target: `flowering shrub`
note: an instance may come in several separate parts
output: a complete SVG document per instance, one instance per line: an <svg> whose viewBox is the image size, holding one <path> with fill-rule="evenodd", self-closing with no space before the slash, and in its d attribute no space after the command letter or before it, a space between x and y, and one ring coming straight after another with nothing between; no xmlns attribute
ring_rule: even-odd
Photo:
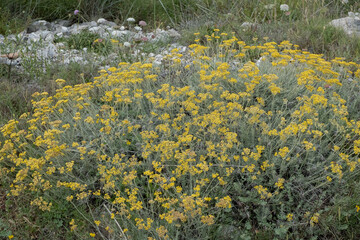
<svg viewBox="0 0 360 240"><path fill-rule="evenodd" d="M151 62L130 64L123 62L116 68L101 71L99 76L89 83L70 86L62 78L56 81L60 88L52 97L46 92L33 94L33 112L24 114L17 120L11 120L1 128L2 138L0 148L0 176L8 190L8 197L28 196L30 205L38 207L42 211L51 211L54 203L69 202L73 208L67 211L81 210L81 206L88 205L88 210L81 213L88 218L67 219L71 230L76 234L78 224L88 231L87 236L111 239L115 236L136 239L159 239L192 238L203 239L210 235L225 238L226 231L239 238L265 232L271 237L316 235L321 233L321 220L339 189L351 177L358 176L360 145L359 96L360 71L358 64L337 59L326 61L321 56L302 51L287 41L277 44L273 42L250 46L230 34L221 33L216 28L212 36L205 36L204 44L197 43L189 46L189 55L181 55L176 48L167 56L162 66L154 67ZM257 56L262 58L256 63L249 60Z"/></svg>

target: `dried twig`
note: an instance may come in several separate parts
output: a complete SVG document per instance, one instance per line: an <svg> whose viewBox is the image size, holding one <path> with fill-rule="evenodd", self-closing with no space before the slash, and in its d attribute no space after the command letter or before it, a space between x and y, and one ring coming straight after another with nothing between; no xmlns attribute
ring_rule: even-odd
<svg viewBox="0 0 360 240"><path fill-rule="evenodd" d="M119 229L120 229L123 236L125 240L127 240L127 238L122 229L120 225L114 217L114 220ZM104 206L107 211L111 216L112 213L111 212L105 204L104 205Z"/></svg>

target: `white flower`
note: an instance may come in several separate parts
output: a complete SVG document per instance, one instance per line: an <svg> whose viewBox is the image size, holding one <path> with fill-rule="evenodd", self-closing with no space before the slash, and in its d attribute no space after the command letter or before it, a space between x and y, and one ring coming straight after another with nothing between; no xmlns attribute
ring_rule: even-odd
<svg viewBox="0 0 360 240"><path fill-rule="evenodd" d="M281 4L280 6L280 10L283 11L289 11L289 6L286 4Z"/></svg>
<svg viewBox="0 0 360 240"><path fill-rule="evenodd" d="M135 22L135 19L133 18L128 18L127 21L130 22Z"/></svg>
<svg viewBox="0 0 360 240"><path fill-rule="evenodd" d="M156 60L152 63L157 66L161 65L162 62L160 61L162 60L158 61L160 60Z"/></svg>
<svg viewBox="0 0 360 240"><path fill-rule="evenodd" d="M126 47L130 47L132 45L128 42L124 42L124 46Z"/></svg>
<svg viewBox="0 0 360 240"><path fill-rule="evenodd" d="M138 31L141 31L143 29L141 27L137 26L135 26L134 29Z"/></svg>
<svg viewBox="0 0 360 240"><path fill-rule="evenodd" d="M124 31L125 29L124 25L123 27L122 25L120 28L120 31Z"/></svg>

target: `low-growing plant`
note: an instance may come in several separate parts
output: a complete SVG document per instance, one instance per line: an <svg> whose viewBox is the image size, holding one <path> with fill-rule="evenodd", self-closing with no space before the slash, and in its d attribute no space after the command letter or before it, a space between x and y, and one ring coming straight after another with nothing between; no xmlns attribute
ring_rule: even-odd
<svg viewBox="0 0 360 240"><path fill-rule="evenodd" d="M56 40L55 42L65 42L71 50L72 49L82 50L85 48L91 51L102 54L103 55L108 55L112 50L112 45L110 41L111 40L101 38L99 34L95 33L92 33L88 31L81 31L80 33L71 35L70 37L65 38L65 37L57 39Z"/></svg>
<svg viewBox="0 0 360 240"><path fill-rule="evenodd" d="M33 111L24 114L1 127L0 162L0 174L8 198L18 198L54 218L51 211L58 210L58 220L79 238L126 239L201 239L214 238L227 239L229 235L239 239L293 239L328 238L345 235L349 238L360 235L356 222L358 215L352 181L359 178L360 131L359 112L360 69L358 64L337 58L327 62L322 56L303 51L288 41L257 44L256 39L250 46L230 34L215 29L212 34L205 36L205 44L199 44L201 36L195 33L197 43L189 46L190 54L182 55L177 48L167 55L160 66L148 62L122 63L115 67L100 71L101 75L89 82L72 86L62 79L55 80L60 87L53 96L45 92L33 94ZM347 229L333 228L330 234L327 221L339 213L334 212L343 194L350 195L342 204L346 205ZM263 58L253 60L255 53ZM65 215L70 212L79 212L75 215Z"/></svg>

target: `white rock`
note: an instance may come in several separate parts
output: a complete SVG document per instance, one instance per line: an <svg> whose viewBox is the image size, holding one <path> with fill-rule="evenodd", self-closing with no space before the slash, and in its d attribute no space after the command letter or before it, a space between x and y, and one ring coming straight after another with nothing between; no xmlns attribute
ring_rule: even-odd
<svg viewBox="0 0 360 240"><path fill-rule="evenodd" d="M29 34L28 37L29 41L32 42L38 42L40 39L41 38L40 35L35 32L33 32Z"/></svg>
<svg viewBox="0 0 360 240"><path fill-rule="evenodd" d="M77 34L84 30L88 29L90 27L89 25L79 24L75 24L70 27L69 28L70 33L73 34Z"/></svg>
<svg viewBox="0 0 360 240"><path fill-rule="evenodd" d="M54 35L59 38L63 37L64 34L61 32L57 33Z"/></svg>
<svg viewBox="0 0 360 240"><path fill-rule="evenodd" d="M87 24L87 25L91 27L95 27L98 26L97 22L93 21L92 21Z"/></svg>
<svg viewBox="0 0 360 240"><path fill-rule="evenodd" d="M351 35L355 35L360 36L360 19L355 19L355 17L346 17L344 18L336 19L331 21L330 24L331 25L337 28L340 28L344 30L346 34Z"/></svg>
<svg viewBox="0 0 360 240"><path fill-rule="evenodd" d="M51 32L46 30L44 31L39 31L40 36L41 38L45 38L47 35L51 34Z"/></svg>
<svg viewBox="0 0 360 240"><path fill-rule="evenodd" d="M47 42L53 42L54 38L55 37L51 34L48 34L45 38L44 40Z"/></svg>
<svg viewBox="0 0 360 240"><path fill-rule="evenodd" d="M61 26L61 32L64 33L68 32L69 31L67 27Z"/></svg>
<svg viewBox="0 0 360 240"><path fill-rule="evenodd" d="M58 55L56 46L53 44L49 44L48 49L47 47L48 52L48 56L51 58L56 57Z"/></svg>
<svg viewBox="0 0 360 240"><path fill-rule="evenodd" d="M70 20L66 20L58 19L59 20L55 20L53 23L53 24L57 24L58 25L67 27L71 26L71 22Z"/></svg>
<svg viewBox="0 0 360 240"><path fill-rule="evenodd" d="M58 48L65 48L65 44L62 42L58 42L60 43L56 43L55 46Z"/></svg>
<svg viewBox="0 0 360 240"><path fill-rule="evenodd" d="M9 35L7 37L8 42L9 41L16 41L17 37L13 34Z"/></svg>
<svg viewBox="0 0 360 240"><path fill-rule="evenodd" d="M103 18L99 18L97 21L98 24L102 24L106 22L107 20Z"/></svg>
<svg viewBox="0 0 360 240"><path fill-rule="evenodd" d="M99 32L101 28L97 26L89 28L89 32L96 33L98 33Z"/></svg>
<svg viewBox="0 0 360 240"><path fill-rule="evenodd" d="M48 22L44 20L40 20L36 21L30 24L28 28L27 29L27 33L30 33L35 32L41 30L48 30L51 26L52 25Z"/></svg>
<svg viewBox="0 0 360 240"><path fill-rule="evenodd" d="M4 64L14 66L20 65L21 61L21 58L13 59L9 59L6 57L0 57L0 64Z"/></svg>
<svg viewBox="0 0 360 240"><path fill-rule="evenodd" d="M53 58L57 56L58 55L56 46L53 44L51 43L41 51L38 51L38 57L45 58L43 59Z"/></svg>
<svg viewBox="0 0 360 240"><path fill-rule="evenodd" d="M110 27L114 27L117 26L116 23L109 21L103 18L99 18L97 21L97 24L101 25L105 25Z"/></svg>

